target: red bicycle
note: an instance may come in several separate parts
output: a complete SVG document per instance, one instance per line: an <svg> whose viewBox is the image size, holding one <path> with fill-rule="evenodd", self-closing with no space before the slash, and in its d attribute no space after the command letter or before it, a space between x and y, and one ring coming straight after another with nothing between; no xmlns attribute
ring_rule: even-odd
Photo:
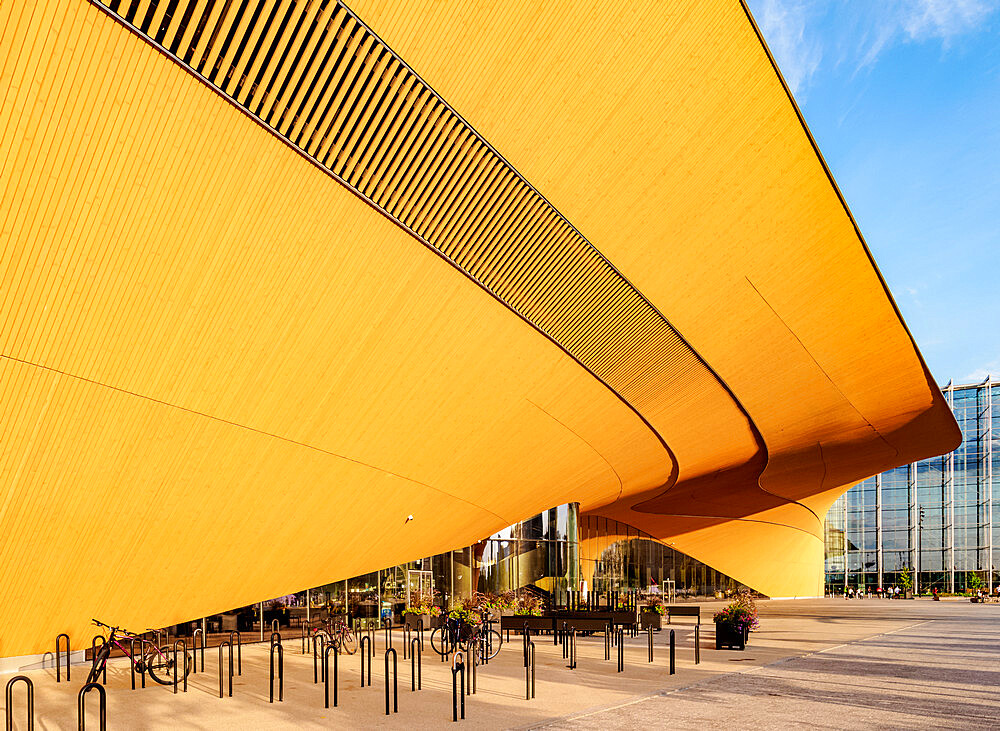
<svg viewBox="0 0 1000 731"><path fill-rule="evenodd" d="M176 672L174 660L168 653L151 641L139 635L103 623L93 618L92 622L96 625L110 630L108 638L98 651L93 660L93 664L87 682L96 682L104 670L113 647L119 649L130 661L135 669L140 673L147 672L152 679L163 685L173 685ZM190 673L190 656L184 652L183 673L177 680L182 680ZM138 643L137 651L133 654L134 643Z"/></svg>

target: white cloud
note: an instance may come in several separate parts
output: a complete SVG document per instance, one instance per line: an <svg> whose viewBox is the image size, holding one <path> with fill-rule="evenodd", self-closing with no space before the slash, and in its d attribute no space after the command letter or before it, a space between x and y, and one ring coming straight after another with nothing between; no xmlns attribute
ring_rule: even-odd
<svg viewBox="0 0 1000 731"><path fill-rule="evenodd" d="M819 66L822 56L822 47L817 39L807 40L806 27L809 14L809 6L804 2L796 0L763 0L758 20L763 34L792 92L796 94L802 90Z"/></svg>
<svg viewBox="0 0 1000 731"><path fill-rule="evenodd" d="M1000 358L989 363L985 367L977 368L970 373L955 381L955 385L961 385L975 383L981 383L990 375L996 378L1000 376Z"/></svg>
<svg viewBox="0 0 1000 731"><path fill-rule="evenodd" d="M921 40L929 38L939 38L947 40L956 35L974 30L979 27L996 8L996 4L985 0L917 0L906 4L908 11L902 19L902 25L909 37L915 40Z"/></svg>

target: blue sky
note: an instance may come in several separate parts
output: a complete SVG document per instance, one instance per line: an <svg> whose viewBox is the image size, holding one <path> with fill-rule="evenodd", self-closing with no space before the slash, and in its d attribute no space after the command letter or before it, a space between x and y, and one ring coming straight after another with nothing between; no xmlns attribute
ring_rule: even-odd
<svg viewBox="0 0 1000 731"><path fill-rule="evenodd" d="M934 376L940 383L980 381L988 372L1000 379L1000 5L1000 0L747 0L757 20Z"/></svg>

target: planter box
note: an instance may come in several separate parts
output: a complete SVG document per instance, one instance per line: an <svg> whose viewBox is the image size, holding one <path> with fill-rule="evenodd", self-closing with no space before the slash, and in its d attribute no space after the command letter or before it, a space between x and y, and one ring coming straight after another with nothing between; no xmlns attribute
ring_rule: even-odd
<svg viewBox="0 0 1000 731"><path fill-rule="evenodd" d="M662 627L662 615L654 611L642 611L640 615L641 624L640 626L643 631L651 628L655 630L660 630Z"/></svg>
<svg viewBox="0 0 1000 731"><path fill-rule="evenodd" d="M728 623L720 623L716 622L716 650L726 648L733 649L744 650L749 637L749 629L746 629L741 632Z"/></svg>
<svg viewBox="0 0 1000 731"><path fill-rule="evenodd" d="M431 617L428 615L419 615L410 613L403 615L403 625L413 631L417 631L421 629L425 630L430 628L430 621Z"/></svg>
<svg viewBox="0 0 1000 731"><path fill-rule="evenodd" d="M437 616L428 616L428 623L427 627L430 629L434 629L443 626L445 621L447 618L446 614L443 613Z"/></svg>

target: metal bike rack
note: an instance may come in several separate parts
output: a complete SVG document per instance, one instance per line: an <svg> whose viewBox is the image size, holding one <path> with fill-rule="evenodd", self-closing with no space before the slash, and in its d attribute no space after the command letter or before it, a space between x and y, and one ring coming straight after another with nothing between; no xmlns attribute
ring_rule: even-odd
<svg viewBox="0 0 1000 731"><path fill-rule="evenodd" d="M187 690L187 674L186 669L187 653L186 642L182 639L177 639L173 645L174 673L173 693L177 695L178 689L178 675L183 674L183 689L186 694ZM178 646L181 650L181 665L178 664Z"/></svg>
<svg viewBox="0 0 1000 731"><path fill-rule="evenodd" d="M671 628L669 639L669 674L671 675L675 674L675 631Z"/></svg>
<svg viewBox="0 0 1000 731"><path fill-rule="evenodd" d="M281 636L279 632L272 632L272 633L269 639L269 643L273 645L274 644L282 644L282 640Z"/></svg>
<svg viewBox="0 0 1000 731"><path fill-rule="evenodd" d="M106 709L107 701L107 695L104 686L98 683L87 683L81 689L78 694L78 727L79 731L85 731L85 705L86 707L85 697L88 692L95 689L98 691L99 701L99 726L102 731L106 731L107 721L107 713Z"/></svg>
<svg viewBox="0 0 1000 731"><path fill-rule="evenodd" d="M92 639L91 654L92 652L92 669L96 669L97 665L97 661L98 645L97 641L100 640L100 647L102 648L106 645L106 641L103 635L95 635ZM102 668L103 678L101 682L105 684L107 683L107 665L106 662Z"/></svg>
<svg viewBox="0 0 1000 731"><path fill-rule="evenodd" d="M522 634L523 663L526 668L528 665L528 646L531 641L530 638L530 631L528 627L528 623L524 622Z"/></svg>
<svg viewBox="0 0 1000 731"><path fill-rule="evenodd" d="M283 702L283 649L280 643L272 643L270 650L270 702L274 703L274 686L275 670L274 665L275 651L277 651L278 663L279 696L278 698L279 702Z"/></svg>
<svg viewBox="0 0 1000 731"><path fill-rule="evenodd" d="M201 671L204 672L204 655L206 646L204 629L200 628L196 628L192 635L192 653L193 657L192 670L196 675L198 671L198 651L200 648L201 654ZM200 638L200 645L198 641Z"/></svg>
<svg viewBox="0 0 1000 731"><path fill-rule="evenodd" d="M567 643L569 646L569 663L568 667L572 670L577 668L577 633L575 627L571 627L567 639Z"/></svg>
<svg viewBox="0 0 1000 731"><path fill-rule="evenodd" d="M618 667L617 672L624 672L624 628L619 627L617 631Z"/></svg>
<svg viewBox="0 0 1000 731"><path fill-rule="evenodd" d="M694 632L694 661L696 665L700 663L700 626L696 624Z"/></svg>
<svg viewBox="0 0 1000 731"><path fill-rule="evenodd" d="M242 644L241 637L241 633L238 631L232 631L229 633L230 637L229 641L231 646L235 645L237 649L237 675L242 676L241 649Z"/></svg>
<svg viewBox="0 0 1000 731"><path fill-rule="evenodd" d="M307 646L309 634L308 633L306 624L303 623L300 627L301 654L306 654L307 650Z"/></svg>
<svg viewBox="0 0 1000 731"><path fill-rule="evenodd" d="M422 689L422 655L419 638L410 638L409 658L411 661L411 692Z"/></svg>
<svg viewBox="0 0 1000 731"><path fill-rule="evenodd" d="M368 673L368 685L371 686L371 668L373 659L372 648L372 642L370 636L366 635L361 638L360 645L361 679L361 687L365 687L365 678L366 656L368 659L367 665ZM367 643L367 652L365 651Z"/></svg>
<svg viewBox="0 0 1000 731"><path fill-rule="evenodd" d="M383 627L385 631L386 639L385 647L388 649L392 647L392 636L391 632L392 628L392 624L391 619L387 618L383 621Z"/></svg>
<svg viewBox="0 0 1000 731"><path fill-rule="evenodd" d="M402 628L403 640L403 658L404 660L408 659L408 655L410 640L413 633L409 626L406 623L404 617L404 623Z"/></svg>
<svg viewBox="0 0 1000 731"><path fill-rule="evenodd" d="M535 646L534 642L529 640L527 644L525 669L526 689L526 700L532 700L535 696Z"/></svg>
<svg viewBox="0 0 1000 731"><path fill-rule="evenodd" d="M333 673L333 704L336 708L338 704L338 663L339 653L336 648L332 643L326 646L323 652L323 670L325 694L325 708L330 708L330 680L329 661L331 652L334 658Z"/></svg>
<svg viewBox="0 0 1000 731"><path fill-rule="evenodd" d="M604 660L610 660L610 652L612 636L612 626L609 622L605 627L604 635L605 655Z"/></svg>
<svg viewBox="0 0 1000 731"><path fill-rule="evenodd" d="M61 669L61 647L60 638L66 638L66 669L67 681L70 681L70 657L71 653L70 646L70 639L67 633L62 633L56 636L56 644L55 657L57 676L57 683L61 681L60 675Z"/></svg>
<svg viewBox="0 0 1000 731"><path fill-rule="evenodd" d="M228 694L231 698L233 694L233 650L231 642L224 641L219 644L219 697L223 699L223 648L227 646L229 659Z"/></svg>
<svg viewBox="0 0 1000 731"><path fill-rule="evenodd" d="M130 639L131 673L131 678L132 690L136 690L136 684L135 680L136 672L136 645L138 642L138 650L141 655L143 646L142 641L138 639ZM146 687L146 665L144 657L140 657L139 661L141 666L140 672L142 689Z"/></svg>
<svg viewBox="0 0 1000 731"><path fill-rule="evenodd" d="M312 637L314 665L314 684L318 683L320 679L325 679L325 668L321 668L320 658L324 655L325 648L335 646L332 642L327 645L325 634L317 634Z"/></svg>
<svg viewBox="0 0 1000 731"><path fill-rule="evenodd" d="M465 683L466 687L466 695L476 694L476 680L479 651L473 644L470 654L470 660L465 661L467 678Z"/></svg>
<svg viewBox="0 0 1000 731"><path fill-rule="evenodd" d="M392 658L393 699L393 713L398 713L398 694L397 671L397 653L394 648L390 647L385 650L385 714L390 716L389 705L389 657L391 652Z"/></svg>
<svg viewBox="0 0 1000 731"><path fill-rule="evenodd" d="M653 628L651 627L647 627L648 641L648 662L651 663L654 661L653 636Z"/></svg>
<svg viewBox="0 0 1000 731"><path fill-rule="evenodd" d="M560 637L560 642L562 646L563 659L568 659L568 644L566 640L566 637L568 633L567 622L563 621L561 626Z"/></svg>
<svg viewBox="0 0 1000 731"><path fill-rule="evenodd" d="M465 720L465 668L464 655L461 651L457 651L454 656L451 670L452 674L453 694L453 722L459 721L459 701L461 704L461 719ZM459 690L459 682L461 682L461 690Z"/></svg>
<svg viewBox="0 0 1000 731"><path fill-rule="evenodd" d="M18 675L9 680L6 685L5 696L6 722L6 729L12 731L14 726L13 689L15 684L20 681L24 683L26 687L27 713L27 725L28 731L33 731L34 727L34 689L33 682L26 676L22 675Z"/></svg>
<svg viewBox="0 0 1000 731"><path fill-rule="evenodd" d="M273 633L277 633L280 629L280 625L278 619L273 619L271 623L272 634Z"/></svg>

